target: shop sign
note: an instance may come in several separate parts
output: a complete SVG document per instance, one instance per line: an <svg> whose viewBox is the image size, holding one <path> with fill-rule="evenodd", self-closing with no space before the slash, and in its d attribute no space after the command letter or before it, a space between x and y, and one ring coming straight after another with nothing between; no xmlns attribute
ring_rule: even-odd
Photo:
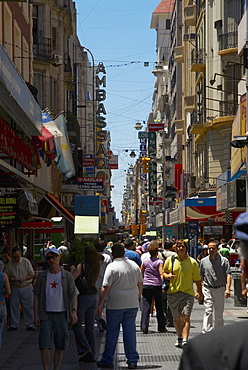
<svg viewBox="0 0 248 370"><path fill-rule="evenodd" d="M223 226L203 226L203 234L205 235L209 235L218 236L222 235L223 231Z"/></svg>
<svg viewBox="0 0 248 370"><path fill-rule="evenodd" d="M149 158L156 155L156 132L149 132L148 135L148 156Z"/></svg>
<svg viewBox="0 0 248 370"><path fill-rule="evenodd" d="M33 171L37 169L37 163L38 157L37 152L31 142L26 142L19 136L16 133L4 120L0 118L0 124L1 128L0 137L0 150L6 154L10 157L17 160L18 164L19 163L29 171Z"/></svg>
<svg viewBox="0 0 248 370"><path fill-rule="evenodd" d="M19 218L17 214L17 200L16 195L3 195L1 196L0 197L0 226L5 227L12 228L19 227L20 223Z"/></svg>
<svg viewBox="0 0 248 370"><path fill-rule="evenodd" d="M78 189L85 190L102 190L104 189L103 178L89 177L79 177L78 180Z"/></svg>
<svg viewBox="0 0 248 370"><path fill-rule="evenodd" d="M96 155L96 167L99 169L105 169L109 168L108 159L105 147L103 143L107 140L109 134L107 130L102 130L107 126L106 119L105 114L106 116L106 111L105 107L103 103L106 99L106 91L100 87L106 87L106 71L103 63L101 61L96 68L96 100L99 102L97 107L96 116L96 144L97 148Z"/></svg>
<svg viewBox="0 0 248 370"><path fill-rule="evenodd" d="M148 132L146 131L140 131L138 134L138 138L141 139L147 139L148 137Z"/></svg>
<svg viewBox="0 0 248 370"><path fill-rule="evenodd" d="M75 215L80 216L99 216L100 212L100 197L98 196L89 196L79 195L75 195Z"/></svg>
<svg viewBox="0 0 248 370"><path fill-rule="evenodd" d="M83 166L86 167L94 167L95 165L95 158L83 158Z"/></svg>

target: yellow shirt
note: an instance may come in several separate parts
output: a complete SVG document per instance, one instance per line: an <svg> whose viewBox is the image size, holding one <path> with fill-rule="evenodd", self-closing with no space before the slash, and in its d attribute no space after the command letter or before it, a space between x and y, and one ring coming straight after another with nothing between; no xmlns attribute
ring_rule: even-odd
<svg viewBox="0 0 248 370"><path fill-rule="evenodd" d="M169 288L167 293L175 293L179 291L189 294L194 296L195 294L193 286L193 281L201 281L200 271L197 261L192 258L188 256L185 260L180 261L177 255L176 255L174 264L173 268L173 272L176 276L170 282ZM171 257L168 257L165 262L164 267L164 272L171 273L172 268L172 264Z"/></svg>

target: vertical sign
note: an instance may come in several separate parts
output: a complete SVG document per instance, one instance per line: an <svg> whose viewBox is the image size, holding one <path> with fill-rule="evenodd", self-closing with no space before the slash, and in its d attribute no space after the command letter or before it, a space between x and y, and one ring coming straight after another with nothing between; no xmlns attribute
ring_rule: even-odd
<svg viewBox="0 0 248 370"><path fill-rule="evenodd" d="M198 221L189 221L188 224L188 245L189 251L188 251L190 256L196 259L197 250L198 244Z"/></svg>

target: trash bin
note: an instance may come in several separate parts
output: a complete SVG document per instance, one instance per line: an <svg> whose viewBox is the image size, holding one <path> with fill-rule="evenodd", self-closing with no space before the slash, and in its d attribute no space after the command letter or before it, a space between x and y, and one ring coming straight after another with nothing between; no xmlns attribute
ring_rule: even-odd
<svg viewBox="0 0 248 370"><path fill-rule="evenodd" d="M246 307L247 305L247 299L242 296L241 277L241 272L236 272L232 274L232 275L234 290L234 306L241 307Z"/></svg>

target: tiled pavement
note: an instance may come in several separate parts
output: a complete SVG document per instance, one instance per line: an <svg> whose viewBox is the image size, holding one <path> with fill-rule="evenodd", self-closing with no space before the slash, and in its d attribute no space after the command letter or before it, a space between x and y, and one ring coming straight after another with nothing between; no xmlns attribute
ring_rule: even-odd
<svg viewBox="0 0 248 370"><path fill-rule="evenodd" d="M156 317L151 317L150 321L149 334L145 335L139 331L139 327L140 311L137 320L137 347L140 357L138 369L150 369L177 370L182 350L175 348L176 333L174 328L168 328L168 333L156 333ZM17 332L5 332L3 347L0 352L0 370L42 370L40 355L38 347L38 331L34 332L26 331L22 323ZM70 331L69 349L65 353L62 365L60 370L74 370L78 369L93 370L97 368L95 364L84 364L79 362L74 340L73 332ZM234 300L231 298L225 301L225 310L224 314L225 324L227 324L248 319L248 315L245 307L234 307ZM191 327L190 338L197 336L201 331L204 306L200 305L196 302L193 311L191 319ZM121 332L119 339L116 353L115 366L115 370L122 370L127 368L125 359ZM96 330L98 360L104 348L104 341L105 337L104 333L100 333ZM53 369L52 362L50 368Z"/></svg>

